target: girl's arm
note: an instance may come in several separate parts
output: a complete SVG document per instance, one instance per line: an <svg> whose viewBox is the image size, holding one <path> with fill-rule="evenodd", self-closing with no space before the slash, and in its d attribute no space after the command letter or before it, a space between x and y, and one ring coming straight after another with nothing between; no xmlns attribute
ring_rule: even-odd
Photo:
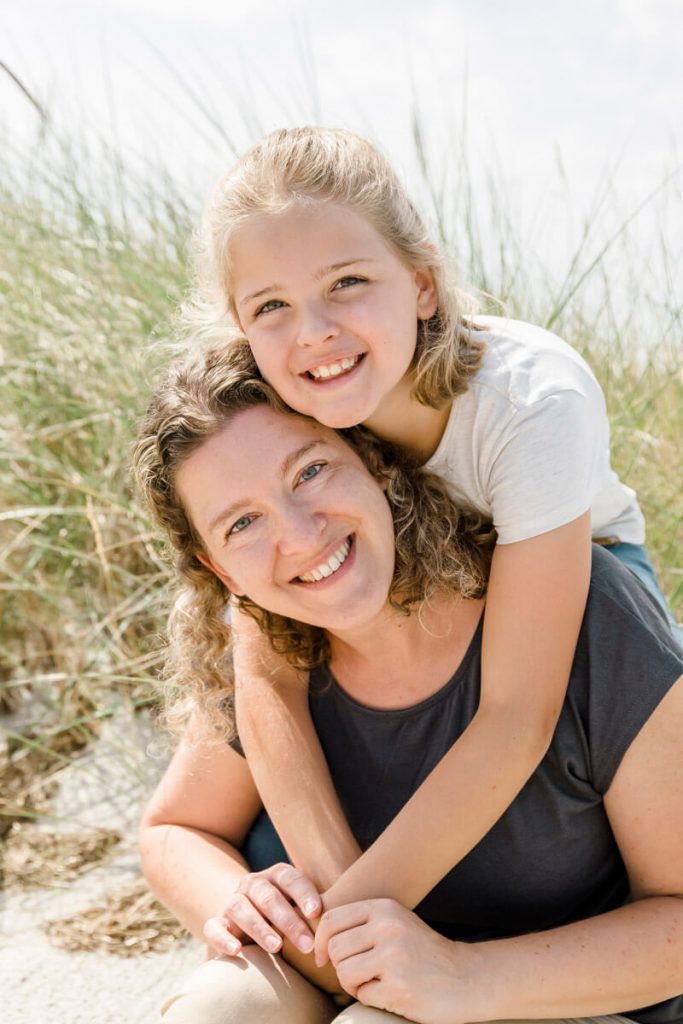
<svg viewBox="0 0 683 1024"><path fill-rule="evenodd" d="M344 988L363 1002L430 1024L519 1019L579 1018L626 1012L671 998L683 992L683 779L683 681L681 677L650 717L625 754L605 798L605 808L629 876L632 902L615 910L565 926L513 938L469 944L445 940L392 901L369 901L333 910L322 919L318 933L320 946L328 946Z"/></svg>
<svg viewBox="0 0 683 1024"><path fill-rule="evenodd" d="M327 764L312 723L308 702L308 675L292 668L283 657L276 655L252 618L233 606L231 615L237 725L241 744L248 759L251 773L273 824L291 859L323 892L360 856L360 850L350 830L336 795Z"/></svg>
<svg viewBox="0 0 683 1024"><path fill-rule="evenodd" d="M295 864L308 875L323 850L334 868L350 867L325 891L326 908L383 895L412 908L489 831L530 777L549 746L565 694L588 589L590 573L590 516L587 512L572 523L531 539L495 548L487 597L482 660L481 705L469 726L375 843L353 864L353 847L308 712L307 695L300 686L272 686L264 675L251 679L241 698L240 735L254 763L261 796ZM311 794L311 779L326 781Z"/></svg>
<svg viewBox="0 0 683 1024"><path fill-rule="evenodd" d="M506 810L533 773L549 747L565 695L589 586L591 557L590 516L588 512L567 525L528 540L495 548L487 593L482 652L480 705L471 723L376 842L334 883L324 896L326 908L373 896L391 897L413 908L482 838Z"/></svg>

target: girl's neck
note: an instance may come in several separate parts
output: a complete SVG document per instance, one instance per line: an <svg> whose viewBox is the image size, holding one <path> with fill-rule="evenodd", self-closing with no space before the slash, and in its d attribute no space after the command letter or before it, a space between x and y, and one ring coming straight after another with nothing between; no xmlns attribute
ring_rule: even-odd
<svg viewBox="0 0 683 1024"><path fill-rule="evenodd" d="M330 636L331 653L330 670L343 689L353 698L366 705L384 709L408 707L426 699L441 688L451 677L464 657L477 627L484 607L484 600L467 600L451 594L437 595L421 608L405 616L390 608L367 628L350 636Z"/></svg>
<svg viewBox="0 0 683 1024"><path fill-rule="evenodd" d="M413 394L414 378L412 373L407 373L399 383L383 400L375 411L363 424L377 435L407 450L418 458L420 464L427 462L435 452L443 435L451 410L450 403L439 409L424 405L417 401Z"/></svg>

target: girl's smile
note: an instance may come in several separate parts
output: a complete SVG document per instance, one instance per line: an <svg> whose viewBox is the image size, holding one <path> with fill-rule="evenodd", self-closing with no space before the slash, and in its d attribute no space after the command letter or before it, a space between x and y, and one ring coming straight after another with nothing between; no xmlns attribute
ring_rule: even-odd
<svg viewBox="0 0 683 1024"><path fill-rule="evenodd" d="M331 427L347 427L369 420L386 403L408 375L414 359L418 322L435 314L437 298L430 272L406 266L391 250L371 223L349 208L329 203L295 204L281 214L254 215L234 233L230 251L235 314L262 373L289 405Z"/></svg>
<svg viewBox="0 0 683 1024"><path fill-rule="evenodd" d="M219 433L210 438L184 462L176 477L177 490L204 547L197 557L212 569L235 595L247 595L253 602L274 612L343 634L370 625L384 611L394 569L394 540L391 513L383 491L348 444L329 429L311 421L259 405L236 414Z"/></svg>

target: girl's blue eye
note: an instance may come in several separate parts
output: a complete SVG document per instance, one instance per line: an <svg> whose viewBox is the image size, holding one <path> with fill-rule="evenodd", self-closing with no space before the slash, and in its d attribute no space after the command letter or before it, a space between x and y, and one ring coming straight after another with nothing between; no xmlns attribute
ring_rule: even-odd
<svg viewBox="0 0 683 1024"><path fill-rule="evenodd" d="M365 280L359 276L350 275L342 278L335 283L335 288L345 288L356 284L361 283Z"/></svg>
<svg viewBox="0 0 683 1024"><path fill-rule="evenodd" d="M318 475L324 464L322 463L318 463L310 466L305 469L300 475L300 480L305 481L309 480Z"/></svg>
<svg viewBox="0 0 683 1024"><path fill-rule="evenodd" d="M235 534L240 532L250 525L254 518L252 515L244 515L235 522L228 532L230 534Z"/></svg>
<svg viewBox="0 0 683 1024"><path fill-rule="evenodd" d="M255 313L255 317L259 316L263 313L268 313L285 305L281 300L269 300L257 308Z"/></svg>

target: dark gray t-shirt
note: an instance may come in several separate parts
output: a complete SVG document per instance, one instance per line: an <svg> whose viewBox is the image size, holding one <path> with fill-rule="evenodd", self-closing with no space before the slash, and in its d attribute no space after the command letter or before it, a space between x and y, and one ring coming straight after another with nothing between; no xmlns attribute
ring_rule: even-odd
<svg viewBox="0 0 683 1024"><path fill-rule="evenodd" d="M629 896L628 879L603 806L603 798L629 745L677 678L683 673L683 658L657 605L635 577L610 554L594 546L591 587L563 709L550 749L537 770L499 821L474 849L432 890L415 911L444 936L470 941L509 936L555 927L601 913L623 904ZM376 839L471 721L479 701L482 622L451 681L420 704L399 710L369 709L346 694L323 667L312 674L310 703L313 719L343 808L359 844L364 850ZM683 1021L683 996L628 1015L647 1024ZM444 821L444 827L457 829L457 821Z"/></svg>

